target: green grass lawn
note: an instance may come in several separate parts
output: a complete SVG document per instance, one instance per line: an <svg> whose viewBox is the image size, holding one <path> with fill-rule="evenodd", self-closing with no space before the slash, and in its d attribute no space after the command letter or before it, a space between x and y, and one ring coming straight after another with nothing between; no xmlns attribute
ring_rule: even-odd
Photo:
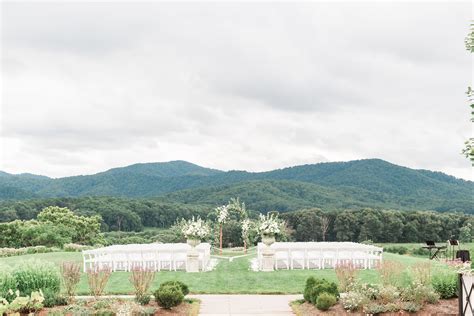
<svg viewBox="0 0 474 316"><path fill-rule="evenodd" d="M160 283L170 280L179 280L189 285L192 293L224 294L251 293L301 293L307 278L313 276L335 281L337 280L334 270L330 269L320 270L280 270L272 272L255 272L250 270L250 259L256 256L253 249L250 256L237 258L232 261L221 259L214 271L199 273L187 273L183 271L173 272L165 271L157 272L152 289L157 288ZM0 264L14 266L27 260L41 260L53 262L58 265L64 261L74 261L82 263L82 253L66 252L49 253L28 255L4 258L0 258ZM106 288L106 293L113 294L132 294L132 287L128 279L130 274L126 272L116 272L112 275ZM412 265L418 262L425 262L429 260L424 258L384 253L384 260L391 260L400 262L406 266ZM359 275L360 279L366 282L378 282L378 273L374 270L360 270ZM79 294L88 294L87 278L84 273L77 289ZM447 266L434 262L435 265L442 269Z"/></svg>

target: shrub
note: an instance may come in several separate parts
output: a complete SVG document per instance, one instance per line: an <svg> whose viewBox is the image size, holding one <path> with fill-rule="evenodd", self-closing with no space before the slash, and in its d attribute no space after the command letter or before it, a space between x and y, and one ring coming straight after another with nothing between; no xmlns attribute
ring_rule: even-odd
<svg viewBox="0 0 474 316"><path fill-rule="evenodd" d="M91 269L87 271L87 275L88 283L91 295L95 297L102 295L106 285L110 277L111 273L111 269L108 267L103 267L105 268L97 269Z"/></svg>
<svg viewBox="0 0 474 316"><path fill-rule="evenodd" d="M32 292L36 292L41 290L44 295L45 304L51 304L56 300L60 290L60 276L54 264L38 261L21 263L13 272L13 276L15 279L17 284L17 288L22 295L31 295Z"/></svg>
<svg viewBox="0 0 474 316"><path fill-rule="evenodd" d="M378 271L383 285L385 286L389 285L397 287L399 284L401 277L402 272L403 274L403 267L401 263L393 261L383 261L378 267Z"/></svg>
<svg viewBox="0 0 474 316"><path fill-rule="evenodd" d="M373 314L375 315L386 312L387 310L386 306L382 304L374 302L371 302L366 305L363 308L364 313L368 315Z"/></svg>
<svg viewBox="0 0 474 316"><path fill-rule="evenodd" d="M183 302L184 296L182 292L180 287L176 285L165 285L160 287L155 293L155 298L158 305L166 309L170 309L173 307L177 306Z"/></svg>
<svg viewBox="0 0 474 316"><path fill-rule="evenodd" d="M81 274L81 268L79 264L74 262L63 262L61 266L61 273L65 291L69 299L73 298L75 294L77 285L79 283Z"/></svg>
<svg viewBox="0 0 474 316"><path fill-rule="evenodd" d="M303 294L304 299L305 301L310 302L311 300L311 291L314 286L317 282L315 278L313 277L309 277L308 279L307 277L305 288Z"/></svg>
<svg viewBox="0 0 474 316"><path fill-rule="evenodd" d="M385 252L394 253L398 254L403 255L408 253L408 248L404 246L393 246L389 247L384 247L384 250Z"/></svg>
<svg viewBox="0 0 474 316"><path fill-rule="evenodd" d="M318 296L318 297L316 301L316 307L321 310L325 311L329 309L332 306L336 304L337 300L335 296L331 294L324 292Z"/></svg>
<svg viewBox="0 0 474 316"><path fill-rule="evenodd" d="M2 314L4 313L8 315L29 314L41 309L43 306L44 297L41 291L33 291L30 295L24 296L20 296L19 291L16 291L16 296L11 303L4 301L0 306L2 310Z"/></svg>
<svg viewBox="0 0 474 316"><path fill-rule="evenodd" d="M90 246L83 245L79 244L69 243L63 245L63 250L67 252L80 252L84 250L87 250L93 248Z"/></svg>
<svg viewBox="0 0 474 316"><path fill-rule="evenodd" d="M435 274L432 280L432 285L435 291L439 294L442 299L454 298L458 296L457 289L457 281L456 274L452 273L447 273L443 273Z"/></svg>
<svg viewBox="0 0 474 316"><path fill-rule="evenodd" d="M141 305L145 305L149 304L150 300L151 300L151 296L148 294L143 294L139 295L136 295L135 300Z"/></svg>
<svg viewBox="0 0 474 316"><path fill-rule="evenodd" d="M188 295L189 293L189 289L187 285L180 281L167 281L161 284L162 286L169 285L176 285L180 287L184 296Z"/></svg>
<svg viewBox="0 0 474 316"><path fill-rule="evenodd" d="M341 303L345 310L355 311L359 310L365 305L369 302L369 300L367 296L357 291L351 291L342 296L341 297Z"/></svg>
<svg viewBox="0 0 474 316"><path fill-rule="evenodd" d="M412 252L413 255L424 256L428 256L430 253L428 249L422 248L415 248Z"/></svg>
<svg viewBox="0 0 474 316"><path fill-rule="evenodd" d="M311 291L310 297L311 299L311 303L315 305L316 305L318 297L323 293L326 292L326 293L334 295L335 297L339 297L339 293L336 284L332 282L330 283L327 281L315 285Z"/></svg>
<svg viewBox="0 0 474 316"><path fill-rule="evenodd" d="M421 308L422 307L420 304L413 302L403 302L401 306L403 310L408 311L406 312L414 313L418 312Z"/></svg>
<svg viewBox="0 0 474 316"><path fill-rule="evenodd" d="M411 269L412 272L416 281L426 286L427 285L431 284L431 262L419 262L412 266Z"/></svg>
<svg viewBox="0 0 474 316"><path fill-rule="evenodd" d="M431 301L435 300L434 297L438 297L434 291L430 286L426 286L418 282L414 282L414 283L407 287L403 289L401 295L401 299L404 301L413 302L422 305L426 302L430 300Z"/></svg>
<svg viewBox="0 0 474 316"><path fill-rule="evenodd" d="M376 299L383 304L387 304L396 302L400 296L400 293L397 288L396 288L392 286L384 286L386 287L381 287L378 292Z"/></svg>
<svg viewBox="0 0 474 316"><path fill-rule="evenodd" d="M355 282L357 275L357 270L353 264L349 262L349 264L336 265L335 272L339 282L339 287L340 291L345 292L348 290L351 285Z"/></svg>
<svg viewBox="0 0 474 316"><path fill-rule="evenodd" d="M10 301L14 299L14 295L12 294L10 290L14 290L17 288L17 284L16 280L11 273L10 268L6 267L0 266L0 298L4 298Z"/></svg>
<svg viewBox="0 0 474 316"><path fill-rule="evenodd" d="M130 276L130 280L134 288L136 301L143 305L147 305L150 299L147 293L153 281L155 276L155 272L151 270L138 267L133 269L132 268L132 272ZM142 302L147 302L143 304ZM147 300L148 297L148 302Z"/></svg>

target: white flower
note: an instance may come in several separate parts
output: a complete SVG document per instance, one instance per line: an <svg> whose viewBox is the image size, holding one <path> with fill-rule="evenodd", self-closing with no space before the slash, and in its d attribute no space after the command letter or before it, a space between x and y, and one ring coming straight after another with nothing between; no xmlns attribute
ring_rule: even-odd
<svg viewBox="0 0 474 316"><path fill-rule="evenodd" d="M202 239L208 236L210 232L208 225L200 218L195 219L194 217L190 220L185 222L183 225L181 230L184 236L189 239Z"/></svg>
<svg viewBox="0 0 474 316"><path fill-rule="evenodd" d="M277 217L272 214L267 214L266 216L262 214L259 214L259 221L257 229L258 233L261 234L267 235L272 234L279 234L281 231L280 226L281 228L281 224Z"/></svg>
<svg viewBox="0 0 474 316"><path fill-rule="evenodd" d="M217 220L220 224L225 223L226 219L227 220L229 213L229 206L227 205L223 205L221 206L216 208L217 216Z"/></svg>
<svg viewBox="0 0 474 316"><path fill-rule="evenodd" d="M245 240L248 236L248 233L250 229L251 221L248 219L244 219L241 224L242 234L242 236Z"/></svg>

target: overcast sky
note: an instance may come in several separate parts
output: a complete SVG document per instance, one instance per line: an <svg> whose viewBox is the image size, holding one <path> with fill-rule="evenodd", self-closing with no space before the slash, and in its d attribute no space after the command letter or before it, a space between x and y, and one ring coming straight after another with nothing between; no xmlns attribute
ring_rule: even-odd
<svg viewBox="0 0 474 316"><path fill-rule="evenodd" d="M436 170L468 179L472 178L471 163L460 155L464 140L472 134L465 91L471 80L471 57L463 46L471 15L471 2L442 3L340 3L272 4L126 3L1 3L1 60L2 88L1 95L0 170L15 173L28 172L56 177L91 173L139 162L186 160L206 167L260 171L300 164L370 158L379 158L408 167Z"/></svg>

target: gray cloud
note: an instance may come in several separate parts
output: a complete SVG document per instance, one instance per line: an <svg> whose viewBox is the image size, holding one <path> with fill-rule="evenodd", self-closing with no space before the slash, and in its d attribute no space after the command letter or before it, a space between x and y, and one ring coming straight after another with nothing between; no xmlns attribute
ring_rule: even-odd
<svg viewBox="0 0 474 316"><path fill-rule="evenodd" d="M33 172L56 176L97 172L111 167L143 161L187 160L210 167L229 169L266 170L295 164L377 157L411 167L439 170L465 178L471 177L470 164L459 153L465 138L469 137L470 125L464 91L470 80L470 57L462 45L469 23L470 2L396 3L330 3L318 2L301 4L205 3L144 3L118 2L2 3L2 76L0 169L12 172Z"/></svg>

